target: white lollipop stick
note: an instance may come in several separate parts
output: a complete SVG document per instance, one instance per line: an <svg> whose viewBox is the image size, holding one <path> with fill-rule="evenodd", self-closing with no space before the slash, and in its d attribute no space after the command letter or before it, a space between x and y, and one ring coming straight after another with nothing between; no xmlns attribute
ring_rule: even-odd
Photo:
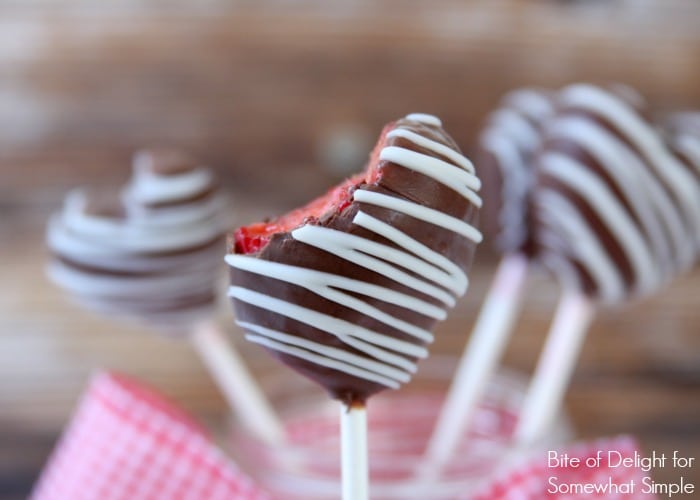
<svg viewBox="0 0 700 500"><path fill-rule="evenodd" d="M367 500L369 496L369 475L368 452L367 419L365 406L353 405L349 407L342 404L340 413L341 441L342 500Z"/></svg>
<svg viewBox="0 0 700 500"><path fill-rule="evenodd" d="M523 286L527 277L528 259L522 254L514 254L503 257L489 291L483 304L469 341L459 363L456 373L429 441L419 474L425 479L434 478L452 456L460 439L470 423L476 408L509 340L517 313L520 308Z"/></svg>
<svg viewBox="0 0 700 500"><path fill-rule="evenodd" d="M514 438L518 445L526 446L532 444L542 437L559 411L563 397L572 375L589 326L595 314L594 304L586 297L576 292L565 291L560 301L549 333L526 396L520 415Z"/></svg>
<svg viewBox="0 0 700 500"><path fill-rule="evenodd" d="M235 349L226 339L224 334L217 325L210 321L200 323L194 326L191 338L193 343L230 406L245 428L259 439L270 445L277 446L282 444L285 439L284 429L276 414Z"/></svg>

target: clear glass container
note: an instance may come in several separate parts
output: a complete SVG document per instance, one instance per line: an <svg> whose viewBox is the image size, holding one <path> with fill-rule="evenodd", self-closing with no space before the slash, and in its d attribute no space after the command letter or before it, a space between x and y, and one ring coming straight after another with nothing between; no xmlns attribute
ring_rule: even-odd
<svg viewBox="0 0 700 500"><path fill-rule="evenodd" d="M525 380L519 375L503 372L494 377L468 431L462 437L455 453L437 481L424 480L417 474L423 464L423 454L441 407L445 392L458 360L451 356L434 356L422 363L414 382L396 391L386 391L371 398L367 404L370 464L370 494L372 499L448 499L466 495L497 469L512 450L509 445L524 392ZM232 454L239 465L276 498L287 500L322 500L340 498L340 458L339 403L328 398L315 387L300 383L298 378L286 375L273 382L273 399L288 432L289 444L283 448L271 448L241 432L233 432ZM552 446L564 442L570 435L569 427L561 417L539 446Z"/></svg>

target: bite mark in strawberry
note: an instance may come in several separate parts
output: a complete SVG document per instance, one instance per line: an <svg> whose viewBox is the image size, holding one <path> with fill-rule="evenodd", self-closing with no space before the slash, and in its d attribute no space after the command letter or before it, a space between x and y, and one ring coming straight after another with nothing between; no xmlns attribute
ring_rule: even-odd
<svg viewBox="0 0 700 500"><path fill-rule="evenodd" d="M389 124L383 131L364 172L347 179L321 196L302 207L269 221L256 223L238 228L234 233L234 252L238 254L250 254L257 253L265 247L274 234L288 232L307 223L313 223L327 215L340 213L352 204L354 189L363 184L372 184L377 183L381 175L379 166L379 154L386 135L395 125Z"/></svg>

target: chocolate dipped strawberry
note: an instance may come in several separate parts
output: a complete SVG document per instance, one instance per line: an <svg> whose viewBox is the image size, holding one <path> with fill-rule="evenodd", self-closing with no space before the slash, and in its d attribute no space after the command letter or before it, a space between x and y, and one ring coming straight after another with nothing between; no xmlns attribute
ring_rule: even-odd
<svg viewBox="0 0 700 500"><path fill-rule="evenodd" d="M227 261L231 268L231 285L229 293L233 300L237 323L245 330L247 339L263 346L284 363L322 385L335 398L349 405L363 404L368 397L385 388L396 388L409 381L416 368L416 361L427 356L434 326L466 291L468 283L466 274L481 236L475 225L481 200L477 194L480 184L473 167L442 128L440 120L431 115L413 114L386 126L364 172L347 180L304 207L272 220L239 228L230 239Z"/></svg>

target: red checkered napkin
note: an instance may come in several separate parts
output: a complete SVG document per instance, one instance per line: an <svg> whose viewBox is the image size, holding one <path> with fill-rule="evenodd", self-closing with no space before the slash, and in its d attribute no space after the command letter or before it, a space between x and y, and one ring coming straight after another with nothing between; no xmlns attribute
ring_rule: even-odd
<svg viewBox="0 0 700 500"><path fill-rule="evenodd" d="M268 499L264 493L211 443L201 428L185 414L155 393L124 376L108 373L98 375L93 379L73 419L57 446L31 496L33 500L229 500L234 499L249 500Z"/></svg>
<svg viewBox="0 0 700 500"><path fill-rule="evenodd" d="M522 464L498 476L476 495L470 495L463 500L542 500L546 499L569 500L584 500L595 498L610 500L644 500L657 499L655 495L643 492L646 488L641 480L652 473L643 471L638 465L622 466L622 459L633 459L641 454L634 438L622 437L577 444L558 451L559 458L564 453L579 460L579 466L557 465L555 461L549 462L548 450ZM588 486L589 491L582 490ZM633 480L634 486L629 486Z"/></svg>

